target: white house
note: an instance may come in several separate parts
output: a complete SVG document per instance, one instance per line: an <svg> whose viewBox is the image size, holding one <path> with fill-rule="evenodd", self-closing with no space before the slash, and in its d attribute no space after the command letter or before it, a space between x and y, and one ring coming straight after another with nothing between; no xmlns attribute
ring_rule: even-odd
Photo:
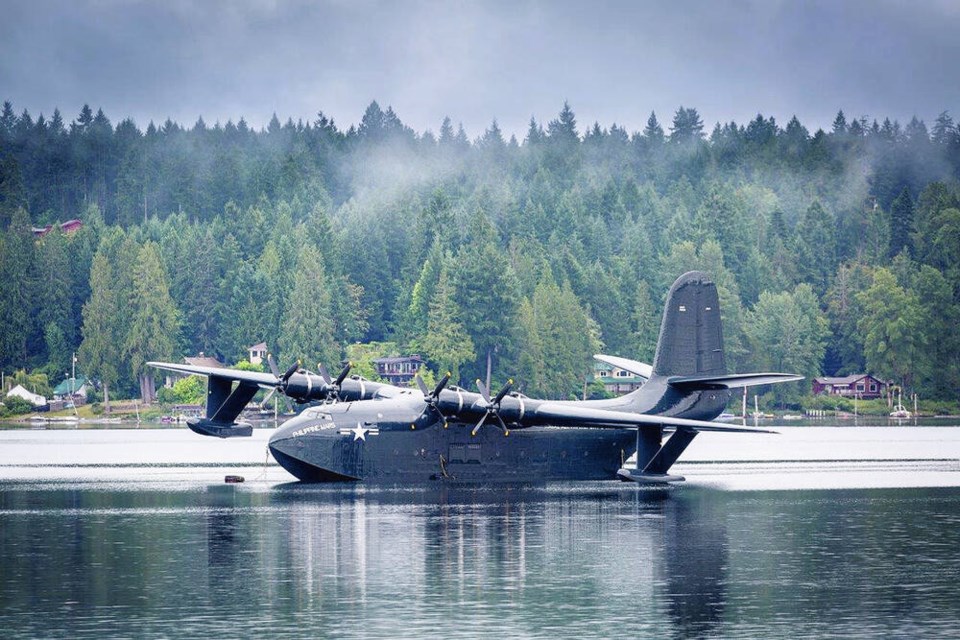
<svg viewBox="0 0 960 640"><path fill-rule="evenodd" d="M6 397L14 396L26 400L36 407L39 407L47 405L47 399L41 395L32 393L21 385L17 385L6 394Z"/></svg>
<svg viewBox="0 0 960 640"><path fill-rule="evenodd" d="M267 356L267 346L265 342L261 342L248 348L249 356L249 362L253 364L260 364L264 362Z"/></svg>

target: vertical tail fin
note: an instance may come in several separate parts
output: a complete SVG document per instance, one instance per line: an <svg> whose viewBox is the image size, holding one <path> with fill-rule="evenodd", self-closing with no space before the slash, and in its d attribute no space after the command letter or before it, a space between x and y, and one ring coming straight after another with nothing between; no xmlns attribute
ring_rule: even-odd
<svg viewBox="0 0 960 640"><path fill-rule="evenodd" d="M726 373L718 294L716 286L706 273L692 271L679 276L668 293L652 373L657 376L686 376L700 374L721 374Z"/></svg>

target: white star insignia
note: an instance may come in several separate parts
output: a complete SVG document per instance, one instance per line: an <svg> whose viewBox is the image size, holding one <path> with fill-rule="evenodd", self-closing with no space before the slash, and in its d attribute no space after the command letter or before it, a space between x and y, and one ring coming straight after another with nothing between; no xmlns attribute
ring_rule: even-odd
<svg viewBox="0 0 960 640"><path fill-rule="evenodd" d="M350 430L354 435L354 441L359 440L366 441L366 435L369 429L363 427L361 423L358 423L356 427Z"/></svg>

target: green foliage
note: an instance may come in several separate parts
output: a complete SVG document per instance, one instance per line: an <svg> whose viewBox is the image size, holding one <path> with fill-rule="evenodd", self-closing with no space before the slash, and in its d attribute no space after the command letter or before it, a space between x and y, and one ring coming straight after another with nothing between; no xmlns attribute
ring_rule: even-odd
<svg viewBox="0 0 960 640"><path fill-rule="evenodd" d="M334 327L329 282L324 270L320 253L310 245L306 245L301 250L297 259L292 291L284 314L278 341L281 361L286 362L301 359L305 367L312 368L318 363L323 363L330 368L340 362L340 348L334 338Z"/></svg>
<svg viewBox="0 0 960 640"><path fill-rule="evenodd" d="M460 381L459 369L462 364L475 357L473 342L459 320L459 310L454 300L454 294L446 267L441 272L430 303L425 335L418 341L429 360L437 365L437 370L440 375L447 371L451 372L453 381Z"/></svg>
<svg viewBox="0 0 960 640"><path fill-rule="evenodd" d="M170 295L167 283L167 277L160 259L157 244L148 241L139 252L134 274L134 287L130 296L131 320L123 346L124 355L128 358L132 372L141 379L141 395L146 403L152 400L151 373L145 367L146 360L170 360L175 357L180 331L180 314Z"/></svg>
<svg viewBox="0 0 960 640"><path fill-rule="evenodd" d="M230 368L242 371L259 372L265 372L266 370L265 365L253 363L248 360L240 360L233 364Z"/></svg>
<svg viewBox="0 0 960 640"><path fill-rule="evenodd" d="M13 375L7 377L7 382L8 390L20 384L29 391L47 398L52 398L53 394L48 375L40 370L35 370L28 373L25 369L16 370Z"/></svg>
<svg viewBox="0 0 960 640"><path fill-rule="evenodd" d="M554 343L563 332L548 328L537 298L558 305L558 328L580 313L581 329L614 353L643 360L652 358L664 293L677 275L695 268L710 272L720 291L729 366L736 370L761 369L771 356L756 338L764 305L819 307L834 332L816 368L808 357L784 361L828 373L901 371L923 395L951 396L960 381L960 347L953 335L960 293L960 131L945 112L929 131L922 121L870 123L839 114L830 130L811 132L795 117L782 128L768 115L714 126L708 139L698 110L683 106L673 114L668 134L652 112L642 132L597 123L584 127L569 103L543 125L533 118L521 144L507 139L495 122L473 142L447 118L436 136L412 132L391 108L372 103L357 127L341 130L323 114L307 124L276 119L259 132L242 121L185 128L171 121L139 131L130 119L116 123L86 106L67 124L59 113L43 124L4 105L0 138L0 369L36 368L60 373L74 349L79 353L78 371L102 382L105 396L150 391L143 360L205 351L227 361L242 359L250 345L264 341L287 362L299 355L333 366L348 343L394 341L398 352L422 351L436 360L460 360L463 377L484 376L488 357L499 380L514 375L530 389L541 389L558 398L580 393L570 367L553 379L552 359L567 360ZM880 267L893 273L899 305L888 310L867 294ZM35 239L30 227L81 217L82 230ZM913 343L911 355L887 356L898 319L898 344ZM436 295L444 266L451 297ZM423 339L445 340L427 353ZM796 287L804 282L812 288L813 301ZM815 340L802 349L815 360Z"/></svg>
<svg viewBox="0 0 960 640"><path fill-rule="evenodd" d="M26 400L15 396L10 396L3 399L4 408L0 408L0 417L5 417L15 415L20 415L33 412L34 408L33 404Z"/></svg>
<svg viewBox="0 0 960 640"><path fill-rule="evenodd" d="M864 312L858 323L858 330L864 334L864 351L868 369L888 379L894 380L907 387L911 387L920 363L919 359L920 351L927 338L922 330L923 314L916 296L899 285L890 269L880 268L874 271L872 285L856 297Z"/></svg>
<svg viewBox="0 0 960 640"><path fill-rule="evenodd" d="M179 379L172 385L172 399L175 404L204 404L207 390L205 379L199 376L188 376Z"/></svg>
<svg viewBox="0 0 960 640"><path fill-rule="evenodd" d="M351 373L359 375L369 380L376 381L380 380L373 361L384 357L396 356L400 354L396 344L392 342L372 342L368 343L354 343L346 346L346 357L352 366Z"/></svg>
<svg viewBox="0 0 960 640"><path fill-rule="evenodd" d="M591 355L601 350L598 326L580 304L568 283L558 287L549 271L543 274L532 299L521 306L522 353L530 353L520 359L521 378L526 394L563 399L581 396L583 385L592 372Z"/></svg>
<svg viewBox="0 0 960 640"><path fill-rule="evenodd" d="M756 306L747 313L745 331L748 343L761 370L800 373L810 379L820 374L827 339L829 335L828 320L819 308L816 296L809 285L801 284L792 292L771 293L766 291L762 293ZM795 383L775 385L772 392L776 403L782 406L788 403L795 403L810 385L807 380Z"/></svg>

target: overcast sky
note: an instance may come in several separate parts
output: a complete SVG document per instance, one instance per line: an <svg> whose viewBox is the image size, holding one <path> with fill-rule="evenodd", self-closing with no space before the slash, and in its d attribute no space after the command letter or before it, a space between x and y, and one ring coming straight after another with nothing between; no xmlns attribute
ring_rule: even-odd
<svg viewBox="0 0 960 640"><path fill-rule="evenodd" d="M114 123L129 115L142 127L169 118L191 126L201 114L208 124L243 118L261 128L275 111L280 118L313 120L321 109L344 128L358 122L371 99L390 107L416 131L437 130L445 114L463 124L473 139L496 118L506 132L522 135L531 116L544 123L555 117L566 99L576 113L581 130L595 121L641 130L652 109L666 126L679 105L697 108L709 128L717 121L747 122L760 111L784 124L794 113L811 129L829 124L840 107L849 117L923 118L929 125L943 109L960 121L960 0L787 2L779 0L623 2L453 2L385 2L358 0L213 2L106 0L2 0L0 11L0 98L36 116L59 107L69 122L84 103L103 108Z"/></svg>

